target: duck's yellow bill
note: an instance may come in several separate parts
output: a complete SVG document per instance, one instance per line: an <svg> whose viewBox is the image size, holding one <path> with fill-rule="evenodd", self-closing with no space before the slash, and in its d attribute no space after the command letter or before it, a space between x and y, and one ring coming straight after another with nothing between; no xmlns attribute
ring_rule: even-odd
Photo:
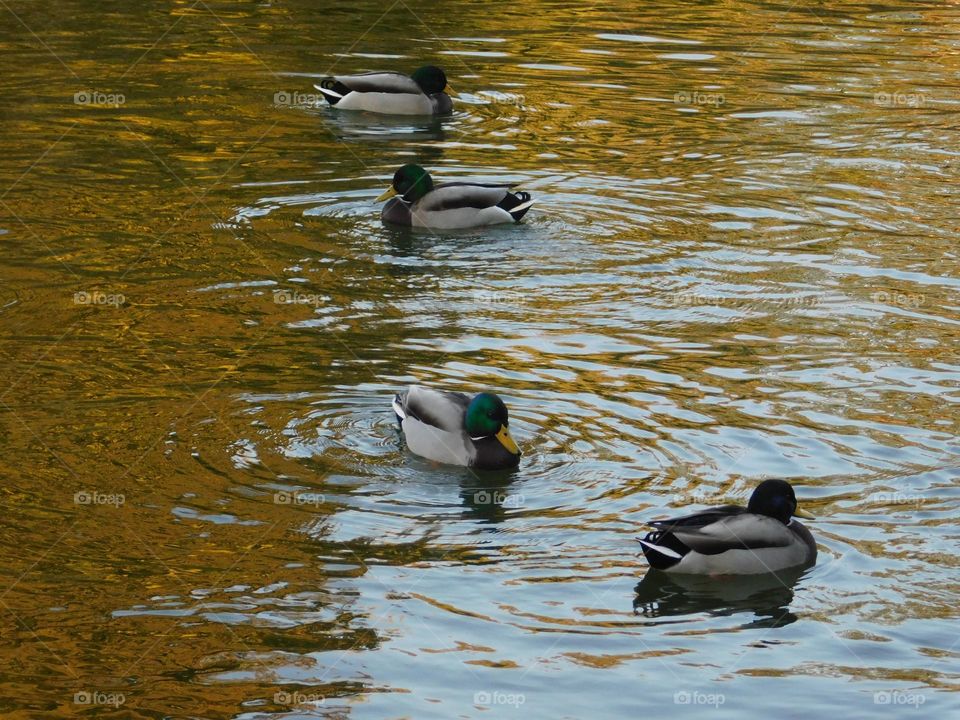
<svg viewBox="0 0 960 720"><path fill-rule="evenodd" d="M376 198L375 202L381 202L386 200L396 195L397 195L397 191L391 185L386 191Z"/></svg>
<svg viewBox="0 0 960 720"><path fill-rule="evenodd" d="M808 519L816 519L816 516L809 512L798 508L794 511L793 515L801 518Z"/></svg>
<svg viewBox="0 0 960 720"><path fill-rule="evenodd" d="M508 452L514 455L519 455L520 451L517 445L511 436L507 427L502 425L500 429L496 434L497 439L505 448Z"/></svg>
<svg viewBox="0 0 960 720"><path fill-rule="evenodd" d="M455 97L459 97L459 94L448 84L447 84L444 90L448 95Z"/></svg>

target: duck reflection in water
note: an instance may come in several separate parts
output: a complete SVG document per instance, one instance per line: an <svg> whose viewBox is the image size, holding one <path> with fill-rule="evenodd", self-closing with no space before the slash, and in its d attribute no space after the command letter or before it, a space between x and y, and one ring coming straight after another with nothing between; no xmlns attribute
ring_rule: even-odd
<svg viewBox="0 0 960 720"><path fill-rule="evenodd" d="M635 588L634 613L649 618L668 618L703 613L716 617L730 616L738 613L753 612L757 618L742 627L781 627L795 622L798 618L789 608L794 596L794 588L810 567L800 566L766 574L716 577L712 576L669 574L652 568Z"/></svg>
<svg viewBox="0 0 960 720"><path fill-rule="evenodd" d="M349 141L399 143L403 141L434 141L441 142L447 139L442 120L437 117L394 117L364 113L336 114L332 113L327 119L330 129L342 140ZM443 149L426 146L418 149L418 159L436 160L443 156Z"/></svg>
<svg viewBox="0 0 960 720"><path fill-rule="evenodd" d="M524 497L516 488L511 486L512 481L516 479L516 470L502 470L498 471L482 471L473 473L461 483L460 494L465 510L469 516L492 523L499 523L508 518L510 514L524 506Z"/></svg>

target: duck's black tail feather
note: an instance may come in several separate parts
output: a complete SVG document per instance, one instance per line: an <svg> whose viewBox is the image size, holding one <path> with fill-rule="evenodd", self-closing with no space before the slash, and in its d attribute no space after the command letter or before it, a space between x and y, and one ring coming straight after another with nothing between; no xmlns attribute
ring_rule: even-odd
<svg viewBox="0 0 960 720"><path fill-rule="evenodd" d="M665 570L675 565L689 552L689 548L681 542L671 533L663 531L652 531L641 539L638 539L641 544L644 555L651 567L661 570Z"/></svg>
<svg viewBox="0 0 960 720"><path fill-rule="evenodd" d="M392 408L395 414L398 424L402 427L402 422L406 417L406 413L404 409L404 399L400 392L394 395L392 403Z"/></svg>
<svg viewBox="0 0 960 720"><path fill-rule="evenodd" d="M517 191L515 192L507 192L505 198L499 202L497 206L507 211L513 218L515 222L519 222L535 201L531 198L530 194L524 191Z"/></svg>

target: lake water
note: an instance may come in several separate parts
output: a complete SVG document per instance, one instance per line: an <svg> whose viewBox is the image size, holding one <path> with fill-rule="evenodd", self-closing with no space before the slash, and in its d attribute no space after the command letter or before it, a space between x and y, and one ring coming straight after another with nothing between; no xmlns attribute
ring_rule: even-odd
<svg viewBox="0 0 960 720"><path fill-rule="evenodd" d="M3 119L0 152L0 436L3 446L0 709L5 717L250 718L512 717L619 718L657 712L675 718L826 715L841 707L852 717L917 717L956 712L959 685L958 596L960 263L958 259L960 8L954 3L506 3L349 3L328 7L302 0L135 3L9 1L1 9ZM716 584L650 579L635 539L647 520L745 497L762 477L792 481L821 548L818 564L802 574ZM502 394L524 456L518 471L478 475L414 458L404 450L388 406L392 392L410 382ZM402 162L420 162L439 179L515 180L539 200L522 225L436 235L383 228L374 200ZM414 67L442 63L460 97L452 117L434 121L346 116L315 105L312 84L328 73Z"/></svg>

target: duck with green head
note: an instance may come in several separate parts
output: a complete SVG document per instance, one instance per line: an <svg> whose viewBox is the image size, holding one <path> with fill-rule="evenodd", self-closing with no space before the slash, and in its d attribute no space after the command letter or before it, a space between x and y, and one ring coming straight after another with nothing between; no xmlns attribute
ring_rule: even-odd
<svg viewBox="0 0 960 720"><path fill-rule="evenodd" d="M460 392L442 391L415 385L395 395L392 405L409 448L413 453L438 462L489 470L511 468L518 465L521 453L510 434L508 412L504 402L495 394L486 392L471 396Z"/></svg>
<svg viewBox="0 0 960 720"><path fill-rule="evenodd" d="M432 115L447 114L452 111L452 101L447 93L455 94L449 86L444 71L436 66L428 65L418 69L409 76L396 72L376 72L354 75L332 76L315 85L330 105L342 110L356 110L387 114L412 115Z"/></svg>
<svg viewBox="0 0 960 720"><path fill-rule="evenodd" d="M707 575L745 575L775 572L793 567L813 564L817 556L817 548L812 533L793 516L812 518L810 514L798 509L794 490L788 482L780 479L768 479L759 484L752 494L747 507L728 505L711 508L683 517L650 522L655 529L640 540L645 557L652 568L668 572Z"/></svg>
<svg viewBox="0 0 960 720"><path fill-rule="evenodd" d="M511 190L511 184L488 184L453 182L435 184L427 171L417 164L405 164L395 172L391 187L378 197L377 201L389 200L381 212L381 219L387 223L435 230L469 228L511 222L518 223L534 202L527 192Z"/></svg>

